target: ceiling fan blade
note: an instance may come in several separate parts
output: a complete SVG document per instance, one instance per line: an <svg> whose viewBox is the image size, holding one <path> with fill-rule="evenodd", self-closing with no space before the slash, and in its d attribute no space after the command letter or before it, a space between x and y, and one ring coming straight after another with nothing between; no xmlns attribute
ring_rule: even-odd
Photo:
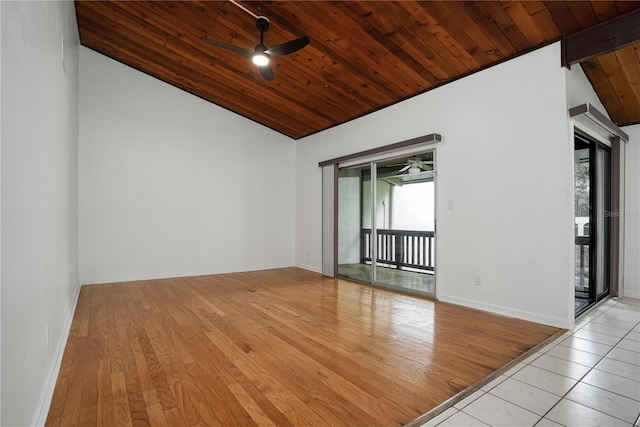
<svg viewBox="0 0 640 427"><path fill-rule="evenodd" d="M414 165L408 165L398 171L398 173L404 172L405 171L411 168Z"/></svg>
<svg viewBox="0 0 640 427"><path fill-rule="evenodd" d="M204 38L201 38L201 40L210 44L230 50L240 53L247 56L251 55L254 52L250 50L249 49L237 47L232 45Z"/></svg>
<svg viewBox="0 0 640 427"><path fill-rule="evenodd" d="M264 79L271 81L274 80L274 74L272 69L270 65L267 65L259 67L260 73Z"/></svg>
<svg viewBox="0 0 640 427"><path fill-rule="evenodd" d="M290 54L306 46L310 41L309 37L304 36L304 37L281 44L268 49L265 53L271 56L280 56Z"/></svg>

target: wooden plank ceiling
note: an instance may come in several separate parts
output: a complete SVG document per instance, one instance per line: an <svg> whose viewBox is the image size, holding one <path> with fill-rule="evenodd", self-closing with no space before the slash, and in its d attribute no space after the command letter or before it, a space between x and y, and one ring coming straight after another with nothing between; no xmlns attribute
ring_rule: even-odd
<svg viewBox="0 0 640 427"><path fill-rule="evenodd" d="M230 1L75 1L81 41L83 45L184 90L296 139L312 134L400 101L517 55L558 40L562 37L640 8L640 1L362 1L343 1L248 1L240 3L255 14L268 16L272 27L265 34L265 46L270 47L307 35L312 41L309 45L290 55L272 58L275 80L265 81L247 56L202 42L203 37L252 50L260 41L255 18ZM640 123L640 43L581 62L582 66L612 118L619 125Z"/></svg>
<svg viewBox="0 0 640 427"><path fill-rule="evenodd" d="M613 121L620 126L640 123L640 42L617 50L616 51L601 55L581 63L583 70L594 87Z"/></svg>

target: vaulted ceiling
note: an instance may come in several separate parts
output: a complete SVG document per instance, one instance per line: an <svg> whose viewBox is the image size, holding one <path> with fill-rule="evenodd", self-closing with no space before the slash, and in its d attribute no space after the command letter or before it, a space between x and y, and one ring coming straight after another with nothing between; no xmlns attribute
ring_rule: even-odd
<svg viewBox="0 0 640 427"><path fill-rule="evenodd" d="M75 1L81 41L83 45L195 95L297 139L348 121L531 50L621 16L633 15L640 11L640 1L417 1L413 0L383 1ZM627 25L622 31L636 40L621 46L611 44L613 50L582 59L580 63L613 120L619 125L640 123L640 27ZM265 80L247 56L206 43L202 37L252 50L260 41L255 17L237 5L257 15L268 16L272 25L265 35L264 43L268 48L306 35L311 39L310 44L293 54L271 58L275 79ZM603 32L605 38L616 38Z"/></svg>

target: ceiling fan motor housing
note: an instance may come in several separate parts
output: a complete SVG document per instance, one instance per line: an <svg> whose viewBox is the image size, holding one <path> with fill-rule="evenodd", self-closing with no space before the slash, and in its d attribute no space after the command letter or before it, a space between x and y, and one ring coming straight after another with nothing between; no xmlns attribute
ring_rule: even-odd
<svg viewBox="0 0 640 427"><path fill-rule="evenodd" d="M257 20L256 25L257 29L262 32L267 32L270 26L270 22L268 18L264 16L260 16Z"/></svg>

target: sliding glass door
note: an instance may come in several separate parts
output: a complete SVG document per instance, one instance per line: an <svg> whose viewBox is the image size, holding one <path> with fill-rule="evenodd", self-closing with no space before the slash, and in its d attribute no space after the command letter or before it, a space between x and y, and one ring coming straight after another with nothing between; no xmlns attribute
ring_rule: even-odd
<svg viewBox="0 0 640 427"><path fill-rule="evenodd" d="M435 218L434 151L339 169L338 180L338 276L344 277L377 285L425 295L435 295Z"/></svg>
<svg viewBox="0 0 640 427"><path fill-rule="evenodd" d="M594 304L609 294L610 278L611 196L611 151L609 147L594 141L580 134L575 135L575 250L576 255L575 290L575 312L577 316Z"/></svg>

